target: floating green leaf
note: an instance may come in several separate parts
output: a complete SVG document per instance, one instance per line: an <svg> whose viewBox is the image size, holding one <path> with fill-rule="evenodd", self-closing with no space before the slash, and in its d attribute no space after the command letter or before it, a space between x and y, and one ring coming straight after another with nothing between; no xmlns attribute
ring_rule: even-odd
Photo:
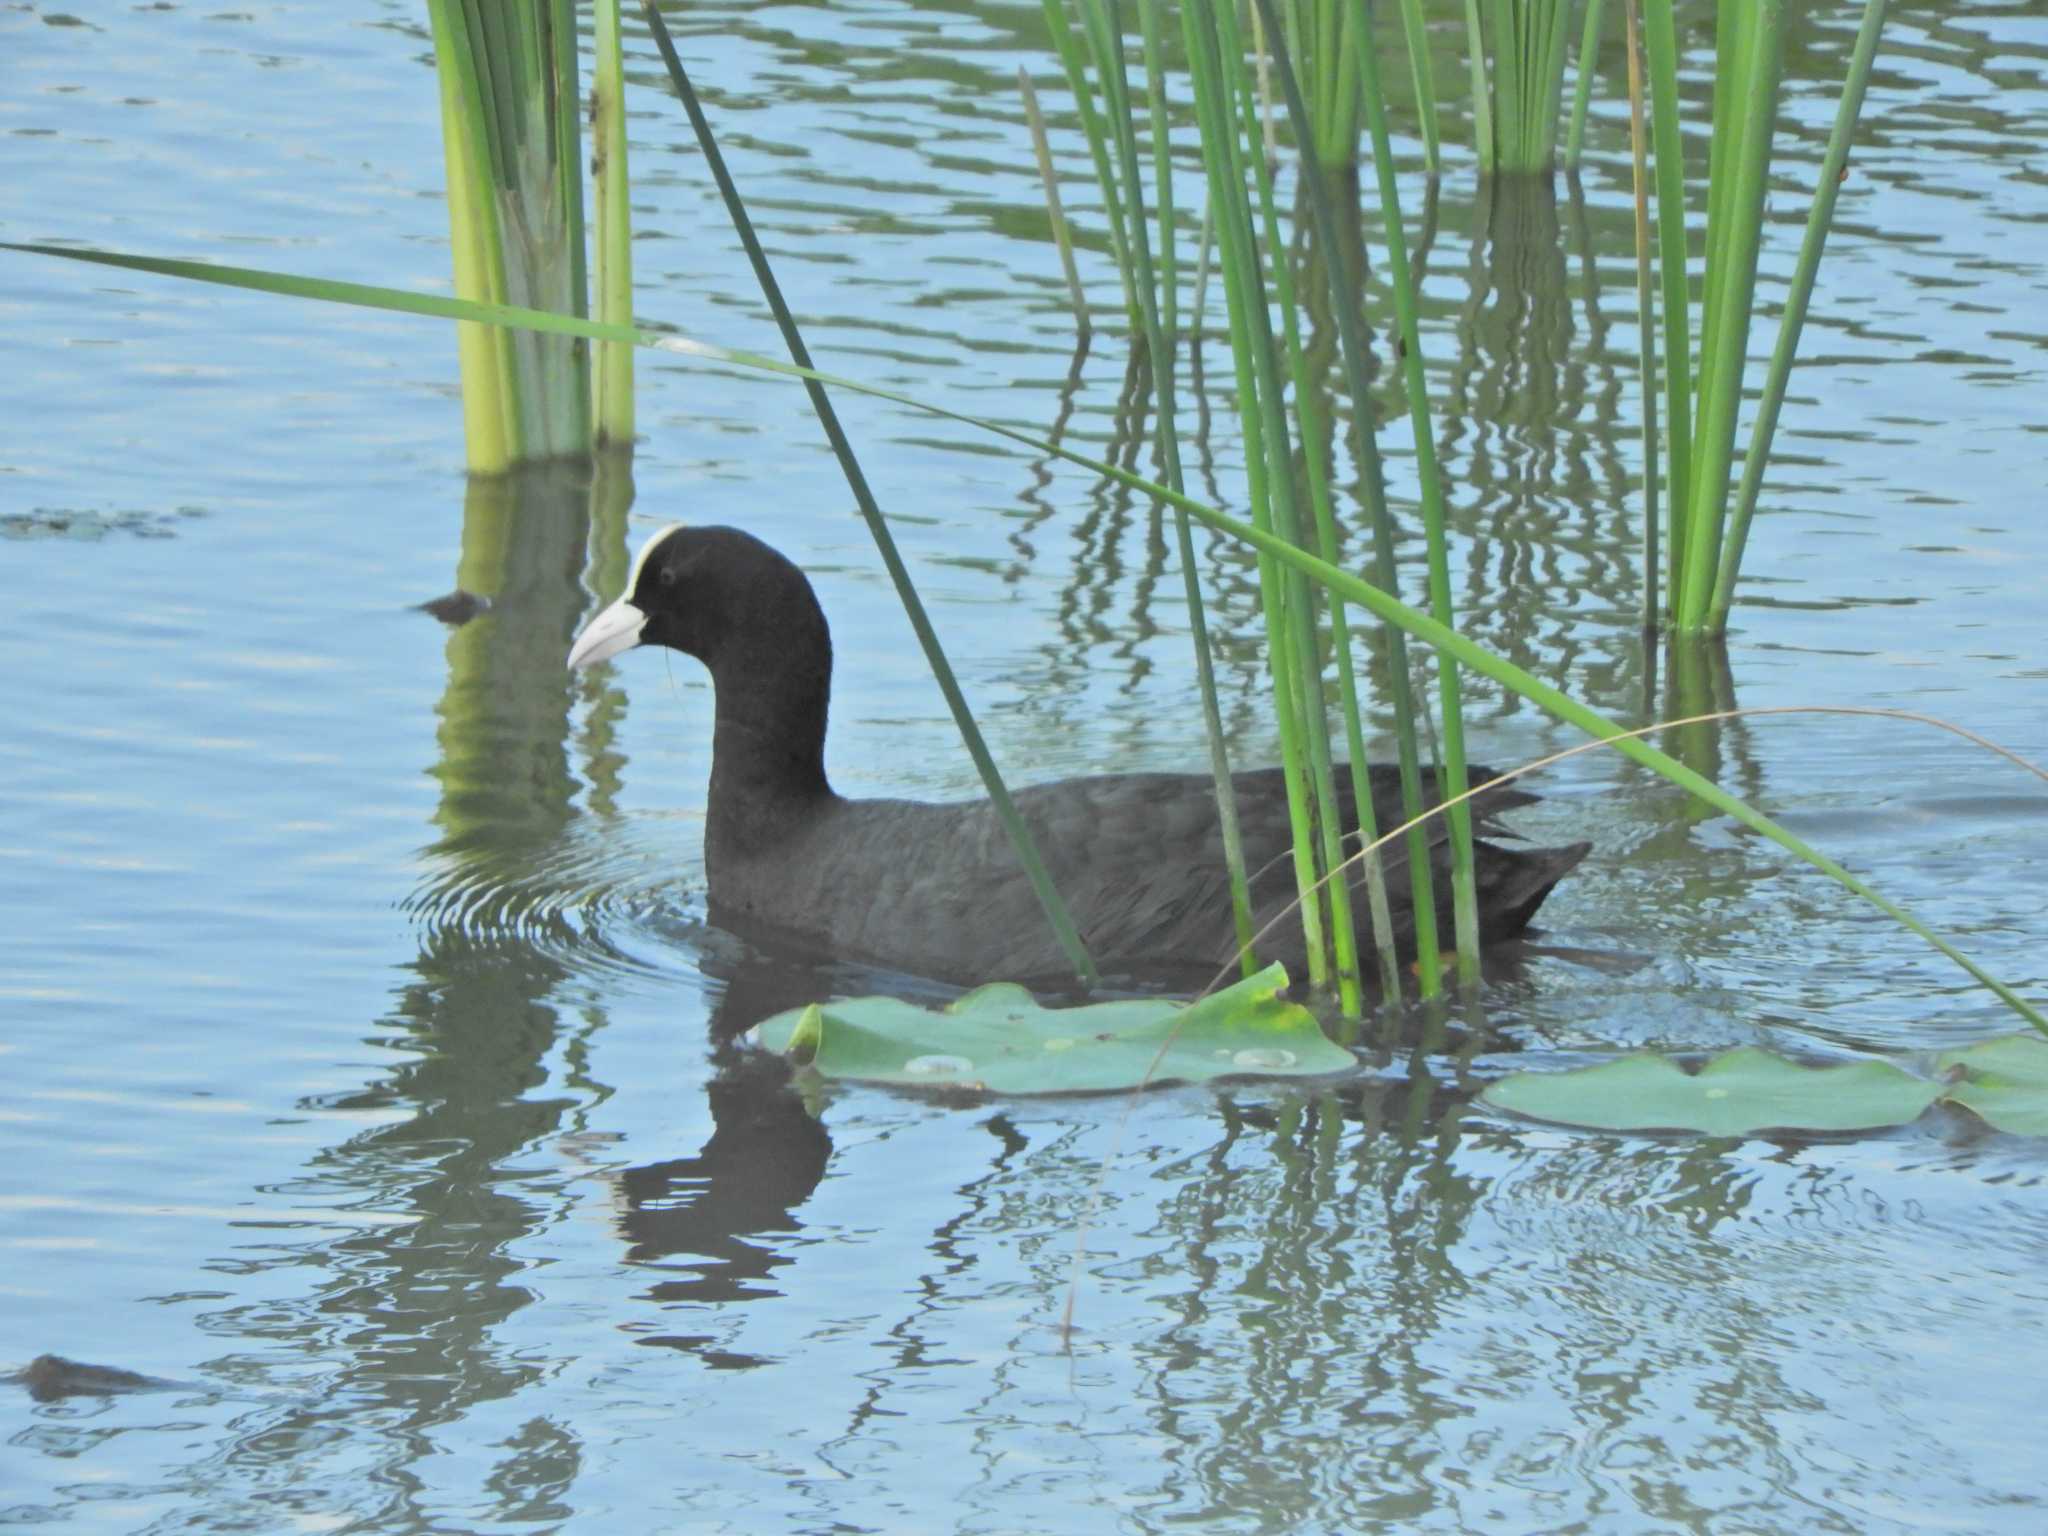
<svg viewBox="0 0 2048 1536"><path fill-rule="evenodd" d="M2048 1136L2048 1043L2032 1036L2003 1036L1940 1055L1936 1061L1946 1074L1944 1100L1967 1106L1996 1129L2016 1135Z"/></svg>
<svg viewBox="0 0 2048 1536"><path fill-rule="evenodd" d="M2004 1036L1936 1056L1939 1081L1917 1077L1890 1063L1877 1061L1818 1067L1800 1065L1755 1048L1744 1047L1713 1058L1694 1073L1668 1058L1644 1053L1569 1072L1518 1072L1487 1087L1482 1102L1527 1117L1581 1127L1611 1130L1684 1130L1716 1135L1746 1135L1769 1129L1839 1132L1905 1125L1938 1101L1968 1107L1996 1129L2012 1134L2048 1136L2048 1043L2031 1036Z"/></svg>
<svg viewBox="0 0 2048 1536"><path fill-rule="evenodd" d="M1642 1053L1580 1070L1551 1073L1518 1072L1489 1086L1480 1097L1490 1105L1534 1118L1603 1130L1668 1129L1738 1137L1769 1129L1850 1131L1905 1124L1920 1115L1941 1093L1941 1086L1913 1077L1891 1064L1875 1061L1823 1067L1803 1067L1756 1048L1742 1047L1714 1058L1693 1074L1667 1058Z"/></svg>
<svg viewBox="0 0 2048 1536"><path fill-rule="evenodd" d="M1289 979L1278 963L1190 1006L1169 998L1123 1000L1065 1008L1044 1008L1023 987L1001 982L980 987L937 1011L889 997L867 997L811 1005L766 1019L751 1032L755 1043L807 1062L824 1077L894 1085L962 1089L1000 1094L1116 1092L1151 1083L1204 1081L1224 1077L1302 1077L1349 1071L1357 1064L1351 1053L1327 1039L1311 1013L1280 996Z"/></svg>

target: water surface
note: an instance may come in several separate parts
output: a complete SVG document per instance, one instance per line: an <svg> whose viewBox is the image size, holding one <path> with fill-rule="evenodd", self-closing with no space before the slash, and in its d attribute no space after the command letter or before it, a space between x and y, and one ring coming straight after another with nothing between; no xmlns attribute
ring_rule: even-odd
<svg viewBox="0 0 2048 1536"><path fill-rule="evenodd" d="M710 696L691 663L649 655L573 680L559 659L624 543L675 517L750 526L812 571L841 655L828 767L848 793L972 794L975 781L815 426L788 385L646 358L633 501L571 475L465 488L451 339L437 326L11 257L0 263L10 349L0 399L0 638L12 727L0 740L0 1367L53 1351L182 1383L169 1393L0 1405L0 1523L96 1530L1093 1530L2036 1532L2047 1501L2036 1446L2048 1272L2040 1145L1942 1115L1895 1134L1804 1142L1584 1136L1505 1121L1468 1103L1486 1072L1637 1046L1909 1055L2010 1028L1996 1003L1831 885L1605 757L1574 759L1520 826L1598 849L1546 909L1544 947L1453 1020L1463 1055L1389 1056L1339 1092L1166 1090L1143 1100L951 1105L849 1089L808 1114L724 1041L835 978L789 972L703 922L699 852ZM1621 718L1692 696L1923 709L2048 757L2044 200L2048 28L2035 5L1895 7L1783 427L1723 677L1648 678L1635 630L1641 485L1625 117L1610 43L1579 194L1490 209L1455 148L1434 208L1423 284L1462 608L1471 632ZM1020 62L1040 80L1077 220L1102 227L1035 7L692 9L675 25L824 365L1124 454L1132 440L1114 276L1093 240L1083 272L1104 325L1079 359L1013 85ZM95 2L0 16L4 233L445 288L437 113L423 17L412 7L121 8ZM1129 496L889 406L840 402L1000 759L1016 780L1195 762L1202 746L1169 529ZM1921 727L1761 721L1688 744L1719 775L2040 997L2048 797L2016 770ZM631 35L640 310L717 342L773 350L743 262L638 30ZM1764 289L1774 321L1855 21L1846 7L1798 12ZM1232 550L1203 544L1228 720L1244 762L1270 759L1250 573ZM1202 350L1200 484L1233 503L1242 452L1214 338ZM1480 688L1472 735L1496 762L1572 744L1571 732ZM461 586L494 602L454 631L412 607ZM1396 494L1414 494L1404 428L1387 428ZM1072 1350L1057 1331L1078 1274ZM1463 78L1452 28L1438 78Z"/></svg>

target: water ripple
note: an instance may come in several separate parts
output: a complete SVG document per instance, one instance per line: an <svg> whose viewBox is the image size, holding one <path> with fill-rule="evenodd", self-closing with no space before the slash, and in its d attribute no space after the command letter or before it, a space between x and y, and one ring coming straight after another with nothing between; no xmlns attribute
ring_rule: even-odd
<svg viewBox="0 0 2048 1536"><path fill-rule="evenodd" d="M517 948L580 973L674 974L692 967L674 956L674 939L701 919L702 893L689 880L676 878L679 861L666 817L575 818L554 838L537 846L523 841L465 848L443 843L425 852L425 878L399 906L421 928L424 942L439 952L454 946L496 952Z"/></svg>

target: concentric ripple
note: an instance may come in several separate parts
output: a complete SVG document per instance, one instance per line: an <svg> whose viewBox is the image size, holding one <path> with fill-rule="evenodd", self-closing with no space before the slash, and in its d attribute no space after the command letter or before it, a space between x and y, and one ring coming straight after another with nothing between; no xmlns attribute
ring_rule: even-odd
<svg viewBox="0 0 2048 1536"><path fill-rule="evenodd" d="M572 819L545 841L501 840L476 848L443 843L423 852L423 880L400 905L421 929L423 942L440 950L455 945L488 951L519 949L572 970L655 975L694 969L692 961L676 956L676 942L702 923L702 885L675 873L693 866L678 844L673 817L647 815Z"/></svg>

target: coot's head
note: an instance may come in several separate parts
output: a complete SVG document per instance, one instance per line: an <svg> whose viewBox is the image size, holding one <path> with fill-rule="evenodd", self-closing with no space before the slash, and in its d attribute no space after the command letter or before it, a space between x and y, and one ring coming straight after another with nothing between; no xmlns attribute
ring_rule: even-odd
<svg viewBox="0 0 2048 1536"><path fill-rule="evenodd" d="M568 666L581 670L641 645L664 645L688 654L715 668L723 654L762 643L785 655L828 646L816 600L803 573L769 545L738 529L674 524L653 533L637 554L622 597L591 619L572 644Z"/></svg>

